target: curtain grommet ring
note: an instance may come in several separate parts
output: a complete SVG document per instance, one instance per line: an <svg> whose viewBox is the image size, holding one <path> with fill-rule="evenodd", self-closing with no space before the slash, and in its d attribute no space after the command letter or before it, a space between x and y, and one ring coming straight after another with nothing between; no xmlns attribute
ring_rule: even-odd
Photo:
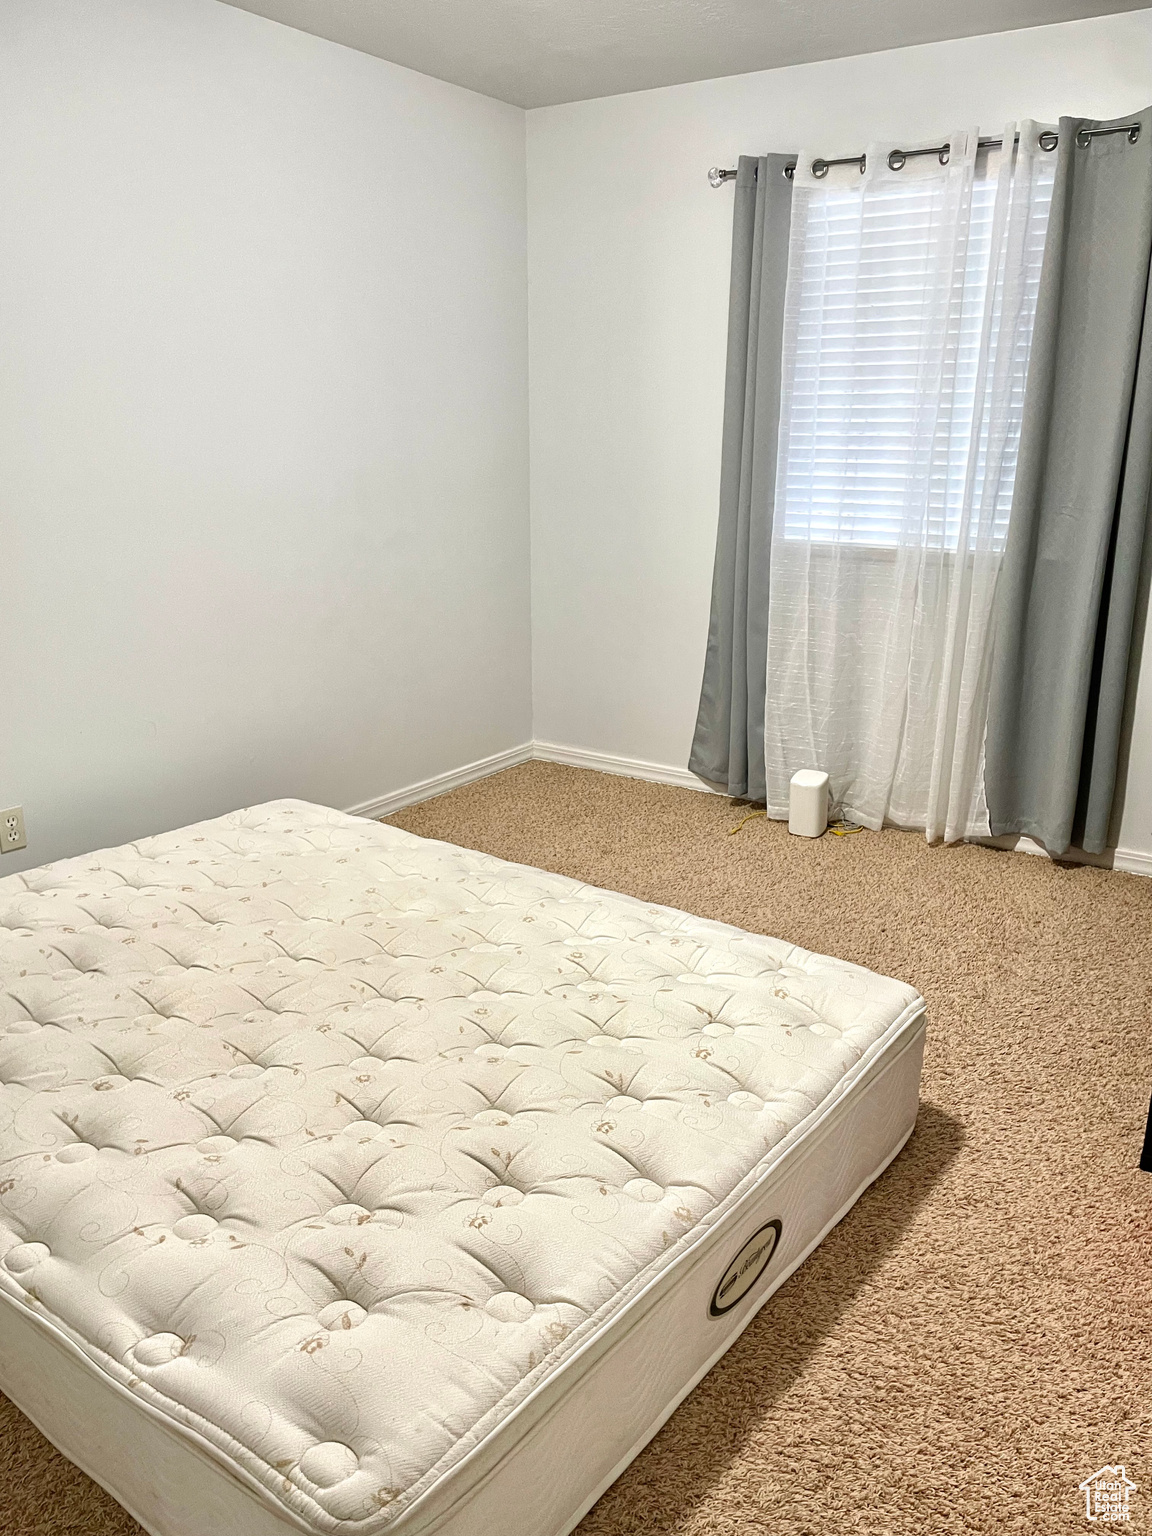
<svg viewBox="0 0 1152 1536"><path fill-rule="evenodd" d="M939 146L929 148L906 151L898 148L890 151L887 157L888 168L895 172L903 169L909 159L932 155L936 156L941 166L946 166L950 159L951 143L947 142Z"/></svg>
<svg viewBox="0 0 1152 1536"><path fill-rule="evenodd" d="M843 165L856 164L861 175L865 174L867 162L866 153L859 156L852 156L829 160L819 156L811 162L811 174L818 179L823 179L831 167Z"/></svg>
<svg viewBox="0 0 1152 1536"><path fill-rule="evenodd" d="M1078 147L1087 148L1094 138L1110 136L1119 133L1123 133L1130 144L1134 145L1140 137L1141 125L1138 121L1111 127L1097 128L1093 129L1081 128L1077 132L1075 141Z"/></svg>

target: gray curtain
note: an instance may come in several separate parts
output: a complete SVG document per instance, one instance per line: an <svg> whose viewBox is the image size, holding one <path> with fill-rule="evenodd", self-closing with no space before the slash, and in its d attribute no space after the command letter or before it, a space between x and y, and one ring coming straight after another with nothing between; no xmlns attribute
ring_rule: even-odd
<svg viewBox="0 0 1152 1536"><path fill-rule="evenodd" d="M689 766L700 778L725 787L730 795L763 801L765 794L764 739L769 562L776 469L784 298L787 270L792 184L783 171L795 156L740 157L735 194L719 516L710 623L700 703Z"/></svg>
<svg viewBox="0 0 1152 1536"><path fill-rule="evenodd" d="M1078 130L1109 125L1079 118L1061 119L1055 187L1038 302L1010 530L997 593L997 622L986 755L986 791L993 834L1027 834L1058 855L1072 844L1099 853L1107 846L1133 643L1133 631L1152 480L1152 318L1149 277L1152 260L1152 108L1120 120L1142 125L1135 145L1122 133L1077 144Z"/></svg>

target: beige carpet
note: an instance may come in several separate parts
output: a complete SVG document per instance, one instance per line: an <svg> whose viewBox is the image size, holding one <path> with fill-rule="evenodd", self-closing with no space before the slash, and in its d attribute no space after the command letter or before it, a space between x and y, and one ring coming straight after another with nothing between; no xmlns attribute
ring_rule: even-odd
<svg viewBox="0 0 1152 1536"><path fill-rule="evenodd" d="M891 832L805 842L760 817L728 836L744 812L722 798L543 764L528 764L399 814L395 824L841 955L914 983L929 1001L929 1041L919 1125L903 1154L778 1294L579 1528L579 1536L902 1536L907 1533L1087 1532L1078 1483L1105 1463L1123 1463L1139 1488L1132 1498L1132 1528L1152 1531L1152 1176L1135 1168L1152 1077L1152 880L971 847L930 850L919 836ZM128 1536L139 1529L1 1400L0 1523L8 1536Z"/></svg>

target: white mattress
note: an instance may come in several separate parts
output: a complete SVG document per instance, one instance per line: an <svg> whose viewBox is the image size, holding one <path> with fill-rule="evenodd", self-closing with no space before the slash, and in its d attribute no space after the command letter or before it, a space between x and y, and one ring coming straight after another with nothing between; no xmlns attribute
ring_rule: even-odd
<svg viewBox="0 0 1152 1536"><path fill-rule="evenodd" d="M291 1530L371 1536L556 1536L570 1527L908 1136L916 1111L924 1006L912 988L835 959L304 803L284 800L128 846L0 880L0 1387L158 1536L279 1536Z"/></svg>

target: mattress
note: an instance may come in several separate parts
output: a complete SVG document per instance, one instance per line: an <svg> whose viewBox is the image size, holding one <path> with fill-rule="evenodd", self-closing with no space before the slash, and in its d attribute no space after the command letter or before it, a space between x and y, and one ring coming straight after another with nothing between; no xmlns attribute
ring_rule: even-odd
<svg viewBox="0 0 1152 1536"><path fill-rule="evenodd" d="M364 1536L559 1536L571 1527L903 1143L916 1117L924 1003L910 986L788 944L302 802L281 801L0 880L0 1387L155 1536L282 1536L291 1531Z"/></svg>

